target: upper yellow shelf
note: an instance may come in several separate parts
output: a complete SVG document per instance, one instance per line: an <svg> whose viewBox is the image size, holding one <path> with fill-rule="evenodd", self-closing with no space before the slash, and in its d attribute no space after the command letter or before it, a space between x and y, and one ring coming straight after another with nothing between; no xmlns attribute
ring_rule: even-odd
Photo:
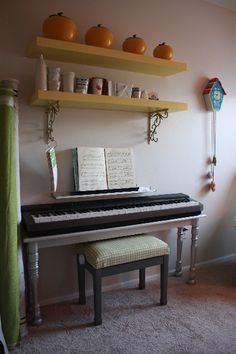
<svg viewBox="0 0 236 354"><path fill-rule="evenodd" d="M96 66L141 73L160 76L169 76L186 70L188 66L184 63L176 62L175 61L156 58L144 55L135 54L117 50L97 47L71 42L55 40L42 37L36 37L35 41L33 42L28 51L28 57L37 57L41 54L44 54L45 59L89 65Z"/></svg>
<svg viewBox="0 0 236 354"><path fill-rule="evenodd" d="M168 101L129 98L117 96L110 96L90 94L73 93L58 91L37 91L31 98L31 105L36 106L47 106L52 103L59 101L61 107L67 107L89 109L118 110L116 111L143 112L145 113L154 112L158 110L168 109L170 112L187 110L187 103Z"/></svg>

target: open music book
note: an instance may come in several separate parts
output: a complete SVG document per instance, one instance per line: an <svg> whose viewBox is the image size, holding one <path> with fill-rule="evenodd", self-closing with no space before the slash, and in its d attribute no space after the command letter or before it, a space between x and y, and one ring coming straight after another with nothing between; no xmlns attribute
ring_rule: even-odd
<svg viewBox="0 0 236 354"><path fill-rule="evenodd" d="M73 168L75 191L101 190L110 189L130 188L136 186L133 158L133 152L131 148L111 148L89 147L78 147L72 150L73 156Z"/></svg>

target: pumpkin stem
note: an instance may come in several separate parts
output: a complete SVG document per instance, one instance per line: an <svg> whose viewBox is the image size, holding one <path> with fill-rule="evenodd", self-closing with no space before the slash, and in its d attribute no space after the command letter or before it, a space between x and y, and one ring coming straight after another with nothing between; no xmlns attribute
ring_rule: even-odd
<svg viewBox="0 0 236 354"><path fill-rule="evenodd" d="M137 36L137 34L135 34L134 33L133 38L136 38Z"/></svg>
<svg viewBox="0 0 236 354"><path fill-rule="evenodd" d="M58 12L57 14L58 16L62 16L63 14L63 12Z"/></svg>
<svg viewBox="0 0 236 354"><path fill-rule="evenodd" d="M163 42L159 45L165 45L165 42Z"/></svg>
<svg viewBox="0 0 236 354"><path fill-rule="evenodd" d="M102 27L102 24L98 24L97 27Z"/></svg>

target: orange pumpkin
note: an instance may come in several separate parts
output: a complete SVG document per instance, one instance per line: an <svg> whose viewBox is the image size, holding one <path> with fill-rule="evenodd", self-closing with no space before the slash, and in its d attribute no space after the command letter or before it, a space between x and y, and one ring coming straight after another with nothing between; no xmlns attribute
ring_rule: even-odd
<svg viewBox="0 0 236 354"><path fill-rule="evenodd" d="M63 16L63 12L59 12L59 13L51 15L43 22L43 26L42 30L43 34L44 37L54 39L68 41L74 41L77 33L77 29L75 24L69 17Z"/></svg>
<svg viewBox="0 0 236 354"><path fill-rule="evenodd" d="M110 48L112 45L113 39L113 35L111 31L108 28L104 27L100 24L96 25L98 26L94 26L90 28L87 32L85 36L85 43L89 45L98 46L96 47Z"/></svg>
<svg viewBox="0 0 236 354"><path fill-rule="evenodd" d="M168 45L163 42L156 47L153 52L153 56L159 58L170 60L172 59L173 55L173 51L172 47Z"/></svg>
<svg viewBox="0 0 236 354"><path fill-rule="evenodd" d="M133 37L129 37L123 42L122 47L123 51L139 54L144 54L147 48L145 41L141 38L136 35L131 36Z"/></svg>

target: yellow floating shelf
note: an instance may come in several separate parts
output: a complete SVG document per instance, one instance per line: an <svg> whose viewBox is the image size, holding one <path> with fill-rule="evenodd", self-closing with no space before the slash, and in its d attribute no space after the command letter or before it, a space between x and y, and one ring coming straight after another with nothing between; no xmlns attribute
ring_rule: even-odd
<svg viewBox="0 0 236 354"><path fill-rule="evenodd" d="M141 73L160 76L169 76L186 70L188 66L184 63L176 62L175 61L156 58L112 49L108 49L71 42L55 40L42 37L36 37L35 41L32 44L28 51L28 56L35 58L42 54L44 55L45 59L59 61L75 63L96 66Z"/></svg>
<svg viewBox="0 0 236 354"><path fill-rule="evenodd" d="M143 99L129 98L117 96L110 96L89 94L73 93L57 91L37 91L31 98L31 105L36 106L47 106L52 103L59 101L61 107L66 107L88 109L117 110L116 111L142 112L147 113L154 112L160 110L168 109L170 112L187 110L187 103L168 101Z"/></svg>

